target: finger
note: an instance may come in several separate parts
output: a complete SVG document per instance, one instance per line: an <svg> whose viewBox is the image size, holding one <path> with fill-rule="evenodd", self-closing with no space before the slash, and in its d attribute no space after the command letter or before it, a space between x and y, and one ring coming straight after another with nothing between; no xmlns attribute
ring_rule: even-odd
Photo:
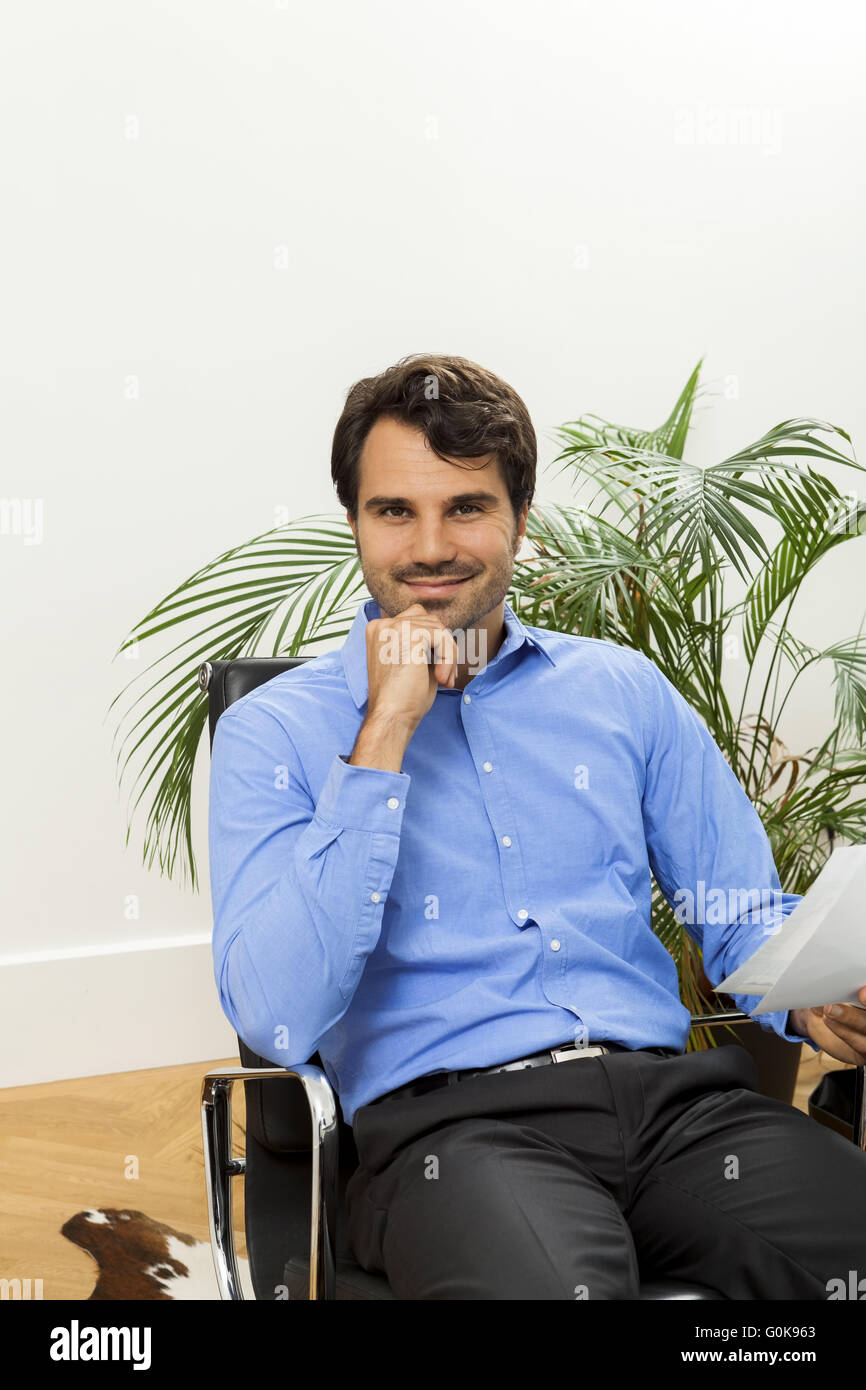
<svg viewBox="0 0 866 1390"><path fill-rule="evenodd" d="M410 648L414 646L419 634L423 635L426 645L427 660L435 667L445 664L449 666L456 657L457 650L456 643L449 629L434 620L423 622L413 619L411 623L409 642Z"/></svg>
<svg viewBox="0 0 866 1390"><path fill-rule="evenodd" d="M852 1049L866 1063L866 1034L861 1030L857 1030L830 1017L825 1016L823 1022L825 1027L844 1044Z"/></svg>
<svg viewBox="0 0 866 1390"><path fill-rule="evenodd" d="M835 1028L833 1019L823 1016L823 1006L812 1006L803 1011L812 1017L809 1034L813 1042L826 1054L850 1065L866 1063L866 1053L863 1048L866 1041L861 1034L859 1041L844 1036L844 1030Z"/></svg>
<svg viewBox="0 0 866 1390"><path fill-rule="evenodd" d="M450 684L452 674L456 677L458 654L457 644L450 630L442 624L439 629L434 633L432 641L432 659L434 663L434 670L437 680L443 684Z"/></svg>
<svg viewBox="0 0 866 1390"><path fill-rule="evenodd" d="M852 1005L838 1003L822 1005L822 1014L826 1022L847 1027L866 1036L866 1012Z"/></svg>
<svg viewBox="0 0 866 1390"><path fill-rule="evenodd" d="M434 670L435 677L439 684L453 688L456 678L456 669L455 664L447 660L443 660L435 665Z"/></svg>
<svg viewBox="0 0 866 1390"><path fill-rule="evenodd" d="M428 664L437 666L442 662L450 659L450 648L441 634L446 634L453 644L450 632L438 620L403 616L395 627L400 639L400 661L417 661L422 651Z"/></svg>

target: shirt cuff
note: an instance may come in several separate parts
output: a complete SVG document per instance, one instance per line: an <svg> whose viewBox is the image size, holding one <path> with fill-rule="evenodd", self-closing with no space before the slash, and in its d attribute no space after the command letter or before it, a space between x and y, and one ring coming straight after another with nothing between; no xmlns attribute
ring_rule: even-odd
<svg viewBox="0 0 866 1390"><path fill-rule="evenodd" d="M774 1030L782 1037L792 1042L799 1043L805 1043L811 1047L813 1051L817 1053L821 1050L810 1037L800 1034L795 1031L791 1017L792 1010L788 1010L762 1016L770 1020L779 1020L771 1024Z"/></svg>
<svg viewBox="0 0 866 1390"><path fill-rule="evenodd" d="M318 818L335 827L399 835L411 778L408 774L350 764L347 760L350 755L335 755L317 803L316 814Z"/></svg>

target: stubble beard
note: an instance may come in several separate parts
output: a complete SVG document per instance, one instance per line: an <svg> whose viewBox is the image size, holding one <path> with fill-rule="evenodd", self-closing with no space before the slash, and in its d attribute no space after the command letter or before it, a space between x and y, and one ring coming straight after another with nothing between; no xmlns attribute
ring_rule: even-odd
<svg viewBox="0 0 866 1390"><path fill-rule="evenodd" d="M429 614L438 618L453 632L473 628L503 601L511 584L515 557L506 553L493 567L488 565L481 577L481 587L477 588L479 577L475 576L469 581L470 593L459 593L452 599L446 596L434 598L418 595L413 599L411 589L383 573L370 571L366 565L357 540L356 549L367 588L379 607L383 617L393 618L415 603L420 603Z"/></svg>

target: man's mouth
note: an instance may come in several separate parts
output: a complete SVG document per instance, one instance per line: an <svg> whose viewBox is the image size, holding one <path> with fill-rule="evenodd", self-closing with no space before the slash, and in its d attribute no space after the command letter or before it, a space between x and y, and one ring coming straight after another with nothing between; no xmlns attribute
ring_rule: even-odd
<svg viewBox="0 0 866 1390"><path fill-rule="evenodd" d="M418 594L431 597L450 594L458 588L472 576L466 576L459 579L429 581L431 580L404 581Z"/></svg>

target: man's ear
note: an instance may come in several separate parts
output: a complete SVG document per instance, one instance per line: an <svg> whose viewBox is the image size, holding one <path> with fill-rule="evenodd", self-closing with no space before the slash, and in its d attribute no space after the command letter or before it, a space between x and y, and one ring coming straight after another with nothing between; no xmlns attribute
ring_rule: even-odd
<svg viewBox="0 0 866 1390"><path fill-rule="evenodd" d="M515 557L519 551L525 534L527 522L529 506L528 502L525 502L521 511L517 524L517 532L515 540Z"/></svg>

